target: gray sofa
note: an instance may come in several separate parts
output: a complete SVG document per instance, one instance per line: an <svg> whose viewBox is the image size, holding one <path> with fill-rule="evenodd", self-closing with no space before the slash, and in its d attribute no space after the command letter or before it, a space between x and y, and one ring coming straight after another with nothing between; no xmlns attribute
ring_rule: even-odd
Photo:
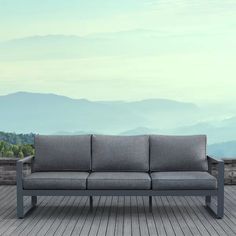
<svg viewBox="0 0 236 236"><path fill-rule="evenodd" d="M17 214L19 218L23 218L25 213L23 202L23 196L31 196L31 201L33 208L37 203L37 196L53 196L57 195L68 196L81 196L85 195L90 197L90 207L92 211L93 196L116 195L130 195L149 196L149 209L152 210L152 196L171 195L171 196L186 195L205 196L206 206L214 212L218 218L222 218L224 213L224 165L223 161L214 159L206 155L206 135L184 136L144 135L136 136L81 135L75 136L57 136L35 135L35 156L26 157L17 162ZM23 164L31 161L32 169L32 173L27 176L23 176ZM217 161L218 165L218 175L217 179L211 175L211 161ZM217 196L217 201L216 207L211 202L211 196Z"/></svg>

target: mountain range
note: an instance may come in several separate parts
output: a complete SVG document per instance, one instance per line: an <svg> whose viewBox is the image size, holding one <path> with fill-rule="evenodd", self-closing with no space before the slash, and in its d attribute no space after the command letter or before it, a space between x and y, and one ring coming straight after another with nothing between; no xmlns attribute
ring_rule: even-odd
<svg viewBox="0 0 236 236"><path fill-rule="evenodd" d="M64 96L53 94L46 94L21 92L0 96L0 130L5 132L28 133L57 134L80 134L89 133L112 134L127 135L150 134L184 135L201 134L207 134L208 138L208 153L212 155L227 157L231 157L236 156L236 116L230 118L214 121L213 117L217 116L216 111L203 108L195 104L165 99L151 99L136 101L92 101L85 99L74 99Z"/></svg>
<svg viewBox="0 0 236 236"><path fill-rule="evenodd" d="M222 158L220 157L231 159L231 158L235 159L236 157L236 140L234 141L225 142L221 143L217 143L210 145L209 145L207 150L208 154L214 156L218 158Z"/></svg>
<svg viewBox="0 0 236 236"><path fill-rule="evenodd" d="M73 99L68 97L52 94L46 94L21 92L0 96L0 130L7 132L26 133L63 134L100 133L105 134L118 134L127 135L149 133L182 135L195 134L208 134L208 144L229 142L236 139L236 115L230 118L218 120L214 120L222 111L217 112L210 109L206 109L193 103L184 102L165 99L150 99L138 101L92 101L85 99Z"/></svg>
<svg viewBox="0 0 236 236"><path fill-rule="evenodd" d="M130 56L134 57L139 56L152 56L156 55L181 52L185 51L188 52L189 50L198 52L201 50L218 49L218 44L210 39L207 34L198 36L185 34L182 35L161 31L138 29L133 30L95 34L78 36L79 35L36 35L28 37L14 39L0 42L0 60L38 60L69 59L114 56ZM199 40L199 37L203 37L205 40ZM205 42L210 40L211 40L209 44Z"/></svg>
<svg viewBox="0 0 236 236"><path fill-rule="evenodd" d="M182 123L182 116L173 120L172 114L184 114L189 117L197 111L198 107L191 103L186 103L162 99L154 99L131 102L115 101L91 101L84 99L74 99L53 94L46 94L19 92L0 97L0 104L1 114L0 118L1 130L6 131L13 131L19 133L39 132L42 133L54 133L59 131L68 132L84 132L119 133L125 130L134 129L141 126L161 127L174 126L178 123Z"/></svg>

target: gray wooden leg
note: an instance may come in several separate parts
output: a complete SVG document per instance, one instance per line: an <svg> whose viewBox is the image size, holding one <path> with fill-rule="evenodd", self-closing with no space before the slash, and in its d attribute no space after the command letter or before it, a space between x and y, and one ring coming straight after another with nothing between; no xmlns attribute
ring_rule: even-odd
<svg viewBox="0 0 236 236"><path fill-rule="evenodd" d="M94 210L93 209L93 198L94 197L90 196L90 202L89 200L90 206L90 211Z"/></svg>
<svg viewBox="0 0 236 236"><path fill-rule="evenodd" d="M17 192L17 217L22 219L24 216L24 210L23 199L23 195L21 193Z"/></svg>
<svg viewBox="0 0 236 236"><path fill-rule="evenodd" d="M152 212L152 196L149 196L149 212Z"/></svg>
<svg viewBox="0 0 236 236"><path fill-rule="evenodd" d="M37 202L37 196L31 196L31 202L32 206L36 206Z"/></svg>

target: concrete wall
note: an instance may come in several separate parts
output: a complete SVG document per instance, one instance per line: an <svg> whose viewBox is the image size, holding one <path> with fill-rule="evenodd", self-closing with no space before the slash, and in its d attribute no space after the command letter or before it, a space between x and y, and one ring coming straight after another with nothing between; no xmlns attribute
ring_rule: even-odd
<svg viewBox="0 0 236 236"><path fill-rule="evenodd" d="M0 161L0 185L15 185L16 183L16 161L19 159L15 158L2 158L1 156ZM31 169L30 164L25 164L24 167L24 174L27 174L31 172Z"/></svg>
<svg viewBox="0 0 236 236"><path fill-rule="evenodd" d="M225 166L225 184L228 185L236 185L236 159L226 159L224 160ZM213 168L211 169L213 169L212 174L215 176L217 176L216 164L213 164Z"/></svg>

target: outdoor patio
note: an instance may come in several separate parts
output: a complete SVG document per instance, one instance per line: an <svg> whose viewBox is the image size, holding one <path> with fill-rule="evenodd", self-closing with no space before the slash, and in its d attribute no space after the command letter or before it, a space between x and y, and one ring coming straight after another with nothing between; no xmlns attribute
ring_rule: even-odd
<svg viewBox="0 0 236 236"><path fill-rule="evenodd" d="M210 235L236 235L236 185L225 186L225 215L223 219L215 219L206 209L203 205L205 200L201 197L154 197L152 214L148 210L148 197L94 197L94 212L89 212L89 197L38 197L38 206L21 220L16 218L16 186L0 186L0 235L67 235L135 235L177 235L201 235L205 236Z"/></svg>

